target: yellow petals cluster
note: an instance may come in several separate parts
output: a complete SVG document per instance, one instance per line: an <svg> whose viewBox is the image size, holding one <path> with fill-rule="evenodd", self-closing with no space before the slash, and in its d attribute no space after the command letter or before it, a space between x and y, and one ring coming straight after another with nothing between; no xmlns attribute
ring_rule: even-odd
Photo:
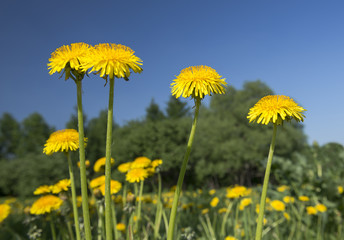
<svg viewBox="0 0 344 240"><path fill-rule="evenodd" d="M114 79L114 77L123 78L127 80L131 73L131 70L136 73L140 73L143 69L138 65L142 65L142 60L134 55L134 51L130 48L126 46L120 44L106 43L95 45L90 51L90 53L87 58L84 65L82 67L84 71L91 68L90 72L95 72L101 76L99 77Z"/></svg>
<svg viewBox="0 0 344 240"><path fill-rule="evenodd" d="M76 151L79 147L79 136L78 132L74 129L65 129L63 130L59 130L51 134L49 138L44 146L43 153L50 155L56 152L63 152ZM88 138L84 138L85 143L86 145L87 139Z"/></svg>
<svg viewBox="0 0 344 240"><path fill-rule="evenodd" d="M123 163L118 166L118 170L122 173L124 173L128 172L131 168L131 162L127 162L129 163Z"/></svg>
<svg viewBox="0 0 344 240"><path fill-rule="evenodd" d="M51 186L47 185L41 185L43 186L39 186L33 193L35 195L39 195L49 193L51 192Z"/></svg>
<svg viewBox="0 0 344 240"><path fill-rule="evenodd" d="M30 209L30 213L35 215L39 215L52 212L52 211L57 210L59 209L63 202L63 200L53 195L47 195L41 197L33 203L33 204Z"/></svg>
<svg viewBox="0 0 344 240"><path fill-rule="evenodd" d="M116 228L118 231L125 232L126 226L126 225L122 223L118 223L116 226Z"/></svg>
<svg viewBox="0 0 344 240"><path fill-rule="evenodd" d="M309 207L306 207L307 214L310 215L315 215L317 212L316 208L312 206L307 206Z"/></svg>
<svg viewBox="0 0 344 240"><path fill-rule="evenodd" d="M236 187L227 188L227 192L226 197L231 199L236 198L247 196L251 194L252 190L247 188L243 186L234 186Z"/></svg>
<svg viewBox="0 0 344 240"><path fill-rule="evenodd" d="M94 171L97 172L105 171L105 167L104 169L105 165L106 159L107 158L103 157L99 159L95 162L94 167ZM115 161L112 157L110 161L111 163L112 166L115 162Z"/></svg>
<svg viewBox="0 0 344 240"><path fill-rule="evenodd" d="M276 211L284 211L285 209L285 205L282 201L278 200L274 200L270 202L271 207Z"/></svg>
<svg viewBox="0 0 344 240"><path fill-rule="evenodd" d="M285 196L284 198L283 196L283 201L286 203L294 203L295 202L295 198L290 196Z"/></svg>
<svg viewBox="0 0 344 240"><path fill-rule="evenodd" d="M280 125L285 121L289 121L294 118L297 122L303 121L305 116L302 113L306 110L295 103L294 100L287 96L281 95L270 95L262 98L251 108L247 117L249 120L249 122L255 122L267 125L267 124L271 122Z"/></svg>
<svg viewBox="0 0 344 240"><path fill-rule="evenodd" d="M205 95L211 95L212 93L217 94L222 94L226 92L223 86L227 85L226 84L225 79L221 79L221 77L213 68L206 66L194 66L183 69L181 72L171 84L172 91L172 95L178 98L181 96L185 98L190 97L203 99Z"/></svg>
<svg viewBox="0 0 344 240"><path fill-rule="evenodd" d="M11 209L10 205L6 204L0 204L0 223L1 223L7 218L11 211Z"/></svg>
<svg viewBox="0 0 344 240"><path fill-rule="evenodd" d="M149 158L145 157L139 157L135 159L131 164L131 169L140 168L146 168L150 166L151 164L151 160Z"/></svg>
<svg viewBox="0 0 344 240"><path fill-rule="evenodd" d="M240 210L244 210L244 208L248 206L252 203L252 199L250 198L244 198L240 201L239 208Z"/></svg>
<svg viewBox="0 0 344 240"><path fill-rule="evenodd" d="M322 213L327 211L327 207L323 204L319 204L321 203L317 204L316 203L315 207L318 212L322 212Z"/></svg>
<svg viewBox="0 0 344 240"><path fill-rule="evenodd" d="M56 72L60 73L63 69L66 69L66 81L68 78L67 77L69 73L67 73L68 69L71 70L81 71L81 65L85 63L85 58L88 56L90 47L88 44L84 43L73 43L69 46L70 45L65 45L61 47L56 49L51 55L51 57L48 64L49 74L51 75Z"/></svg>
<svg viewBox="0 0 344 240"><path fill-rule="evenodd" d="M298 198L300 201L307 202L310 200L309 197L305 196L299 196L299 198Z"/></svg>
<svg viewBox="0 0 344 240"><path fill-rule="evenodd" d="M218 197L214 197L211 201L210 203L211 207L216 207L217 206L219 202L219 198Z"/></svg>
<svg viewBox="0 0 344 240"><path fill-rule="evenodd" d="M143 181L148 177L148 171L146 169L140 168L133 168L135 169L131 169L126 175L126 181L127 181L131 183Z"/></svg>
<svg viewBox="0 0 344 240"><path fill-rule="evenodd" d="M65 179L61 180L57 183L54 185L50 186L51 191L53 194L57 194L64 191L68 191L69 187L71 186L71 182L70 179Z"/></svg>
<svg viewBox="0 0 344 240"><path fill-rule="evenodd" d="M114 194L118 193L121 189L122 188L122 184L119 182L115 180L111 180L110 183L110 194ZM103 184L98 188L104 197L105 195L105 183Z"/></svg>
<svg viewBox="0 0 344 240"><path fill-rule="evenodd" d="M283 192L290 189L289 188L289 187L285 185L282 185L278 187L277 190L279 192Z"/></svg>

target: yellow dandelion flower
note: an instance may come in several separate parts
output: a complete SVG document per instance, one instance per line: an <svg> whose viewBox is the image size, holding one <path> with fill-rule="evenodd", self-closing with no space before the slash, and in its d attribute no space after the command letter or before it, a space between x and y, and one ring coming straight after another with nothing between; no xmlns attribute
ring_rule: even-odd
<svg viewBox="0 0 344 240"><path fill-rule="evenodd" d="M63 191L68 191L68 189L71 185L71 183L70 179L65 179L61 180L57 183L54 185L50 186L51 190L52 193L57 194Z"/></svg>
<svg viewBox="0 0 344 240"><path fill-rule="evenodd" d="M130 182L131 183L143 181L148 177L148 171L142 168L134 168L136 169L131 169L126 175L126 181Z"/></svg>
<svg viewBox="0 0 344 240"><path fill-rule="evenodd" d="M206 209L202 209L201 213L204 215L208 213L209 213L209 208L204 208Z"/></svg>
<svg viewBox="0 0 344 240"><path fill-rule="evenodd" d="M101 176L91 180L90 183L90 187L93 189L98 187L104 184L105 184L105 175L103 175Z"/></svg>
<svg viewBox="0 0 344 240"><path fill-rule="evenodd" d="M232 236L228 236L224 239L227 240L238 240L238 239Z"/></svg>
<svg viewBox="0 0 344 240"><path fill-rule="evenodd" d="M118 223L116 226L116 228L118 231L125 232L126 228L126 225L122 223Z"/></svg>
<svg viewBox="0 0 344 240"><path fill-rule="evenodd" d="M284 212L283 215L285 218L285 219L289 221L290 219L290 215L288 213Z"/></svg>
<svg viewBox="0 0 344 240"><path fill-rule="evenodd" d="M191 97L194 98L198 98L203 99L205 95L211 95L212 93L217 94L222 94L226 92L223 86L227 85L226 84L225 79L221 79L221 77L213 68L206 66L194 66L183 69L181 72L173 81L171 85L172 91L172 95L175 95L177 99L181 96L185 98Z"/></svg>
<svg viewBox="0 0 344 240"><path fill-rule="evenodd" d="M99 159L95 162L94 167L94 171L97 172L105 171L105 165L106 159L107 158L103 157ZM112 157L111 159L111 164L112 166L115 162L115 161Z"/></svg>
<svg viewBox="0 0 344 240"><path fill-rule="evenodd" d="M283 201L286 203L294 203L295 202L295 198L290 196L285 196L284 198L283 196Z"/></svg>
<svg viewBox="0 0 344 240"><path fill-rule="evenodd" d="M308 202L310 200L309 197L305 196L299 196L299 200L304 202Z"/></svg>
<svg viewBox="0 0 344 240"><path fill-rule="evenodd" d="M252 199L250 198L244 198L240 201L239 208L241 211L245 209L244 208L248 206L252 203Z"/></svg>
<svg viewBox="0 0 344 240"><path fill-rule="evenodd" d="M47 213L50 213L51 211L58 210L64 201L53 195L47 195L41 197L33 203L32 207L31 205L30 213L35 215L39 215Z"/></svg>
<svg viewBox="0 0 344 240"><path fill-rule="evenodd" d="M216 207L217 206L219 202L219 198L218 197L214 197L211 201L210 204L212 207Z"/></svg>
<svg viewBox="0 0 344 240"><path fill-rule="evenodd" d="M283 185L282 185L278 187L277 190L279 192L283 192L287 190L289 190L289 186Z"/></svg>
<svg viewBox="0 0 344 240"><path fill-rule="evenodd" d="M78 132L74 129L66 129L62 130L59 130L51 134L49 138L44 146L43 153L50 155L55 152L63 152L76 151L79 147L79 136ZM87 139L88 138L84 138L85 143L86 145Z"/></svg>
<svg viewBox="0 0 344 240"><path fill-rule="evenodd" d="M229 198L237 198L250 195L250 194L252 190L250 189L245 188L247 187L241 186L236 186L232 188L227 188L227 192L226 197Z"/></svg>
<svg viewBox="0 0 344 240"><path fill-rule="evenodd" d="M218 211L219 214L224 213L227 211L227 208L220 208Z"/></svg>
<svg viewBox="0 0 344 240"><path fill-rule="evenodd" d="M118 167L118 169L121 173L125 173L129 171L131 168L131 162L127 162L127 163L120 164Z"/></svg>
<svg viewBox="0 0 344 240"><path fill-rule="evenodd" d="M81 64L84 64L87 56L88 56L90 49L90 45L83 43L73 43L70 45L65 45L61 47L56 49L52 54L48 64L47 64L50 76L51 75L56 72L60 73L63 70L65 70L65 80L67 80L70 76L71 71L75 74L74 70L80 73L86 72L81 69Z"/></svg>
<svg viewBox="0 0 344 240"><path fill-rule="evenodd" d="M285 209L285 205L282 201L278 200L274 200L270 202L271 207L276 211L284 211Z"/></svg>
<svg viewBox="0 0 344 240"><path fill-rule="evenodd" d="M301 113L307 110L297 105L294 100L289 97L281 95L270 95L262 98L251 108L247 117L250 122L258 121L256 122L267 125L270 122L277 123L277 125L281 125L284 120L289 121L292 119L294 119L298 122L303 120L305 116Z"/></svg>
<svg viewBox="0 0 344 240"><path fill-rule="evenodd" d="M35 195L39 195L49 193L51 192L51 186L47 185L41 185L43 186L39 186L33 193Z"/></svg>
<svg viewBox="0 0 344 240"><path fill-rule="evenodd" d="M85 162L85 166L87 169L90 165L90 162L91 161L87 160ZM78 160L77 165L80 169L80 161L79 162Z"/></svg>
<svg viewBox="0 0 344 240"><path fill-rule="evenodd" d="M145 157L139 157L137 158L133 161L131 165L131 169L140 168L145 168L150 166L152 161L149 158Z"/></svg>
<svg viewBox="0 0 344 240"><path fill-rule="evenodd" d="M316 204L316 206L315 207L318 212L322 212L322 213L327 211L327 207L323 204Z"/></svg>
<svg viewBox="0 0 344 240"><path fill-rule="evenodd" d="M344 192L344 190L343 186L338 186L337 189L338 193L341 194Z"/></svg>
<svg viewBox="0 0 344 240"><path fill-rule="evenodd" d="M210 194L208 195L213 195L217 192L216 191L215 189L211 189L211 191L210 189L208 193Z"/></svg>
<svg viewBox="0 0 344 240"><path fill-rule="evenodd" d="M90 54L88 58L86 63L82 66L84 70L92 68L90 72L96 71L98 75L100 73L100 77L114 79L114 77L121 78L128 80L132 70L136 73L140 73L143 69L138 65L142 65L142 60L133 54L136 53L130 48L126 46L119 44L112 44L105 43L103 44L99 44L90 50Z"/></svg>
<svg viewBox="0 0 344 240"><path fill-rule="evenodd" d="M110 186L110 190L111 194L115 194L119 192L121 190L122 186L123 185L119 182L114 180L111 180ZM103 184L99 187L99 189L104 197L105 195L105 183Z"/></svg>
<svg viewBox="0 0 344 240"><path fill-rule="evenodd" d="M309 207L306 207L307 214L310 215L316 215L317 213L317 209L316 208L312 206L307 206Z"/></svg>
<svg viewBox="0 0 344 240"><path fill-rule="evenodd" d="M0 223L1 223L7 218L11 211L11 209L10 205L6 204L0 204Z"/></svg>
<svg viewBox="0 0 344 240"><path fill-rule="evenodd" d="M161 165L162 165L163 161L160 159L155 159L157 160L153 160L151 163L151 166L155 168Z"/></svg>

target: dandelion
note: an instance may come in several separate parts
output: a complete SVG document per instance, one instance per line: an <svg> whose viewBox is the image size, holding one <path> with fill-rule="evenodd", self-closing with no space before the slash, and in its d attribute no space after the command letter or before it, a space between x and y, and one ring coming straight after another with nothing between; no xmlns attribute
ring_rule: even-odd
<svg viewBox="0 0 344 240"><path fill-rule="evenodd" d="M290 219L290 215L288 213L284 212L283 215L285 218L285 219L289 221Z"/></svg>
<svg viewBox="0 0 344 240"><path fill-rule="evenodd" d="M203 99L205 95L210 95L213 93L218 94L222 94L226 92L223 86L227 85L226 84L225 79L221 79L221 76L215 70L210 67L206 66L192 66L181 71L180 75L176 76L176 78L171 85L172 89L172 95L178 98L181 96L185 98L191 97L194 98L198 98Z"/></svg>
<svg viewBox="0 0 344 240"><path fill-rule="evenodd" d="M57 194L63 191L68 191L68 189L71 185L71 180L69 179L62 179L64 180L60 180L59 182L52 186L50 186L51 190L52 193Z"/></svg>
<svg viewBox="0 0 344 240"><path fill-rule="evenodd" d="M283 201L286 203L294 203L295 202L295 198L290 196L285 196L284 198L283 196Z"/></svg>
<svg viewBox="0 0 344 240"><path fill-rule="evenodd" d="M104 171L104 170L106 159L107 158L103 157L99 159L95 162L94 166L94 170L95 172L99 172ZM115 162L115 161L112 157L111 159L111 164L112 166Z"/></svg>
<svg viewBox="0 0 344 240"><path fill-rule="evenodd" d="M278 187L277 190L279 192L286 192L284 191L289 190L289 187L285 185L282 185Z"/></svg>
<svg viewBox="0 0 344 240"><path fill-rule="evenodd" d="M201 214L205 215L205 214L209 213L209 208L204 208L206 209L202 209Z"/></svg>
<svg viewBox="0 0 344 240"><path fill-rule="evenodd" d="M217 206L219 202L219 198L218 197L214 197L211 201L210 203L211 207L216 207Z"/></svg>
<svg viewBox="0 0 344 240"><path fill-rule="evenodd" d="M33 193L35 195L39 195L49 193L51 192L51 186L47 185L41 185L43 186L39 186Z"/></svg>
<svg viewBox="0 0 344 240"><path fill-rule="evenodd" d="M11 211L11 209L10 205L6 204L0 204L0 223L2 223L9 215Z"/></svg>
<svg viewBox="0 0 344 240"><path fill-rule="evenodd" d="M277 125L281 125L285 121L290 121L293 119L298 122L303 121L304 117L303 112L307 110L297 105L294 100L289 97L281 95L270 95L262 98L250 109L247 117L249 120L249 122L256 122L259 124L263 124L268 125L271 121L273 124L273 131L265 174L260 203L260 207L258 219L255 240L261 240L262 236L263 221L265 208L265 200L266 198L272 161L275 145L277 129Z"/></svg>
<svg viewBox="0 0 344 240"><path fill-rule="evenodd" d="M244 198L240 201L239 208L241 211L245 209L245 207L249 206L252 202L252 199L250 198Z"/></svg>
<svg viewBox="0 0 344 240"><path fill-rule="evenodd" d="M163 164L163 160L159 159L156 159L152 161L151 166L155 168L156 168L161 165Z"/></svg>
<svg viewBox="0 0 344 240"><path fill-rule="evenodd" d="M343 186L338 186L337 189L338 194L342 194L344 191L344 190Z"/></svg>
<svg viewBox="0 0 344 240"><path fill-rule="evenodd" d="M307 206L309 207L306 207L307 214L310 215L316 215L317 213L317 209L316 208L312 206Z"/></svg>
<svg viewBox="0 0 344 240"><path fill-rule="evenodd" d="M309 197L305 196L299 196L299 198L298 199L303 202L308 202L310 200Z"/></svg>
<svg viewBox="0 0 344 240"><path fill-rule="evenodd" d="M120 164L118 167L118 169L121 173L125 173L129 171L131 168L131 162L127 162L127 163Z"/></svg>
<svg viewBox="0 0 344 240"><path fill-rule="evenodd" d="M116 228L118 231L125 232L126 226L126 225L122 223L118 223L116 226Z"/></svg>
<svg viewBox="0 0 344 240"><path fill-rule="evenodd" d="M238 240L238 239L232 236L228 236L224 239L227 240Z"/></svg>
<svg viewBox="0 0 344 240"><path fill-rule="evenodd" d="M46 195L41 197L32 204L30 211L30 213L35 215L39 215L52 212L59 209L63 202L63 200L53 195Z"/></svg>
<svg viewBox="0 0 344 240"><path fill-rule="evenodd" d="M56 72L60 73L63 69L65 74L65 81L70 77L74 78L78 73L82 73L86 72L82 70L81 65L85 63L86 58L89 54L90 46L85 43L73 43L70 45L65 45L57 49L51 54L51 58L49 60L48 67L50 76Z"/></svg>
<svg viewBox="0 0 344 240"><path fill-rule="evenodd" d="M226 197L229 198L237 198L246 196L251 195L249 194L253 191L250 189L245 188L247 187L241 186L236 186L232 188L227 188L227 192Z"/></svg>
<svg viewBox="0 0 344 240"><path fill-rule="evenodd" d="M148 177L148 171L142 168L136 168L131 170L126 174L126 181L127 181L131 183L143 181Z"/></svg>
<svg viewBox="0 0 344 240"><path fill-rule="evenodd" d="M270 202L271 207L276 211L284 211L285 209L285 205L282 201L276 200L274 200Z"/></svg>
<svg viewBox="0 0 344 240"><path fill-rule="evenodd" d="M177 186L175 193L171 211L168 231L167 236L167 240L173 240L176 215L181 190L191 149L195 133L201 102L205 95L210 95L213 93L217 94L221 94L225 93L224 86L227 84L215 70L207 66L194 66L187 68L183 69L180 74L175 78L171 84L171 94L177 98L181 97L190 97L194 99L195 105L195 113L186 151L184 157L178 179Z"/></svg>
<svg viewBox="0 0 344 240"><path fill-rule="evenodd" d="M294 100L289 97L281 95L270 95L265 97L264 97L256 103L256 105L250 109L248 116L249 121L252 122L257 121L257 123L265 124L266 125L271 122L280 125L285 121L289 121L294 118L298 122L303 120L305 116L302 113L306 110L295 103Z"/></svg>
<svg viewBox="0 0 344 240"><path fill-rule="evenodd" d="M51 134L49 138L44 146L43 153L50 155L55 152L63 152L76 151L79 147L79 136L78 132L74 129L66 129L62 130L59 130ZM87 138L84 138L85 143L87 142Z"/></svg>
<svg viewBox="0 0 344 240"><path fill-rule="evenodd" d="M322 213L327 211L327 207L323 204L316 204L315 208L316 208L317 211Z"/></svg>
<svg viewBox="0 0 344 240"><path fill-rule="evenodd" d="M122 186L123 185L119 182L114 180L111 180L111 191L110 189L111 194L115 194L119 192L121 190ZM99 189L104 197L105 195L105 182L104 180L104 184L102 184L99 188Z"/></svg>
<svg viewBox="0 0 344 240"><path fill-rule="evenodd" d="M135 159L131 164L131 169L140 168L145 168L150 166L152 161L149 158L145 157L139 157Z"/></svg>
<svg viewBox="0 0 344 240"><path fill-rule="evenodd" d="M93 189L98 187L104 184L105 182L105 175L101 175L103 176L100 176L90 181L90 187Z"/></svg>
<svg viewBox="0 0 344 240"><path fill-rule="evenodd" d="M211 191L210 189L208 193L210 194L208 195L213 195L217 192L216 191L215 189L211 189Z"/></svg>

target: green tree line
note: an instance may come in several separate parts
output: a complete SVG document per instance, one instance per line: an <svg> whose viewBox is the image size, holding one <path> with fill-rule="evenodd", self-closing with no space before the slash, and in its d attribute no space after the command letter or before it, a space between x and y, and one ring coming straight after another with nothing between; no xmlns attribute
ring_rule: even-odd
<svg viewBox="0 0 344 240"><path fill-rule="evenodd" d="M187 186L199 187L203 186L212 187L220 187L235 184L243 184L250 186L260 183L264 173L266 157L269 146L272 126L262 126L258 124L250 124L246 117L249 110L261 97L274 93L267 85L258 80L245 83L242 90L229 86L225 95L213 95L208 106L203 105L200 111L199 122L185 180ZM179 171L191 125L192 106L186 102L171 96L163 110L152 98L143 118L130 121L121 126L113 122L113 137L112 152L116 162L115 167L124 162L133 161L136 157L145 156L154 159L158 158L163 160L162 176L165 187L171 187L176 181ZM48 125L39 113L34 113L30 115L21 122L17 122L9 113L4 113L0 119L0 195L29 196L37 186L44 184L52 184L61 179L68 177L67 163L63 154L55 154L51 156L46 156L42 153L43 147L50 134L57 129ZM295 176L303 179L302 172L309 162L314 163L315 152L321 152L316 161L321 167L324 161L329 165L333 164L333 171L338 171L334 162L343 161L344 147L335 143L321 147L308 145L302 124L292 122L286 124L278 130L277 143L275 151L276 164L272 182L278 183L295 180ZM85 135L88 139L86 150L86 157L92 164L98 159L105 156L105 147L107 112L103 109L98 116L89 120L85 119ZM77 120L75 112L66 123L66 128L72 128L77 129ZM124 178L113 170L114 178ZM76 152L73 158L76 164L78 157ZM327 154L325 149L331 149L331 153ZM89 172L91 177L94 171L90 168ZM278 178L283 174L284 178ZM300 164L301 170L297 168ZM322 173L322 177L327 174Z"/></svg>

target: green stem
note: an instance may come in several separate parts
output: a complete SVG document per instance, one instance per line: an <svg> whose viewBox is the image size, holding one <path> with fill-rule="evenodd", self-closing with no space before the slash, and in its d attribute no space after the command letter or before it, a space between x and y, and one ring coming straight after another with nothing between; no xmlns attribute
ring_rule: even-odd
<svg viewBox="0 0 344 240"><path fill-rule="evenodd" d="M159 171L158 176L158 193L157 206L155 220L154 235L154 239L158 239L160 237L159 232L161 222L162 214L162 210L161 193L161 188L162 190L161 181L161 176Z"/></svg>
<svg viewBox="0 0 344 240"><path fill-rule="evenodd" d="M80 79L79 81L75 81L77 86L77 94L78 116L78 120L79 142L79 149L80 171L80 175L81 189L82 201L83 217L85 233L85 239L87 240L91 240L92 236L91 234L90 221L89 211L88 196L88 192L86 175L85 154L84 133L83 120L82 97L82 84Z"/></svg>
<svg viewBox="0 0 344 240"><path fill-rule="evenodd" d="M106 239L109 240L113 240L112 235L112 230L111 207L111 154L112 136L113 110L114 88L114 79L113 77L110 81L109 99L108 110L107 126L106 147L106 151L105 174L105 219L106 235Z"/></svg>
<svg viewBox="0 0 344 240"><path fill-rule="evenodd" d="M69 172L71 184L72 203L73 208L74 222L76 235L76 239L79 240L81 239L80 231L80 227L78 214L77 203L76 190L74 176L73 166L70 153L68 151L66 154L67 156L69 168Z"/></svg>
<svg viewBox="0 0 344 240"><path fill-rule="evenodd" d="M257 224L256 235L255 239L257 240L261 240L262 236L262 232L264 216L265 207L267 192L271 167L272 160L275 146L276 135L277 129L277 123L274 123L273 128L273 134L270 146L270 148L267 163L264 180L262 192L261 196L259 213L258 218Z"/></svg>
<svg viewBox="0 0 344 240"><path fill-rule="evenodd" d="M118 239L119 237L119 233L117 229L117 223L116 214L115 203L116 202L112 201L112 212L113 226L115 237L114 239Z"/></svg>
<svg viewBox="0 0 344 240"><path fill-rule="evenodd" d="M317 229L317 238L315 239L320 240L322 239L321 235L322 236L321 232L322 233L321 218L322 217L321 214L318 214L318 219L317 226L318 224Z"/></svg>
<svg viewBox="0 0 344 240"><path fill-rule="evenodd" d="M188 161L191 150L192 145L195 133L197 122L201 101L202 100L198 98L196 99L195 100L195 114L187 146L187 148L182 165L179 176L174 196L171 212L168 231L167 240L173 240L176 216L180 193L182 188L183 181L185 174Z"/></svg>
<svg viewBox="0 0 344 240"><path fill-rule="evenodd" d="M56 233L55 229L53 216L51 216L50 223L52 238L52 240L56 240Z"/></svg>

